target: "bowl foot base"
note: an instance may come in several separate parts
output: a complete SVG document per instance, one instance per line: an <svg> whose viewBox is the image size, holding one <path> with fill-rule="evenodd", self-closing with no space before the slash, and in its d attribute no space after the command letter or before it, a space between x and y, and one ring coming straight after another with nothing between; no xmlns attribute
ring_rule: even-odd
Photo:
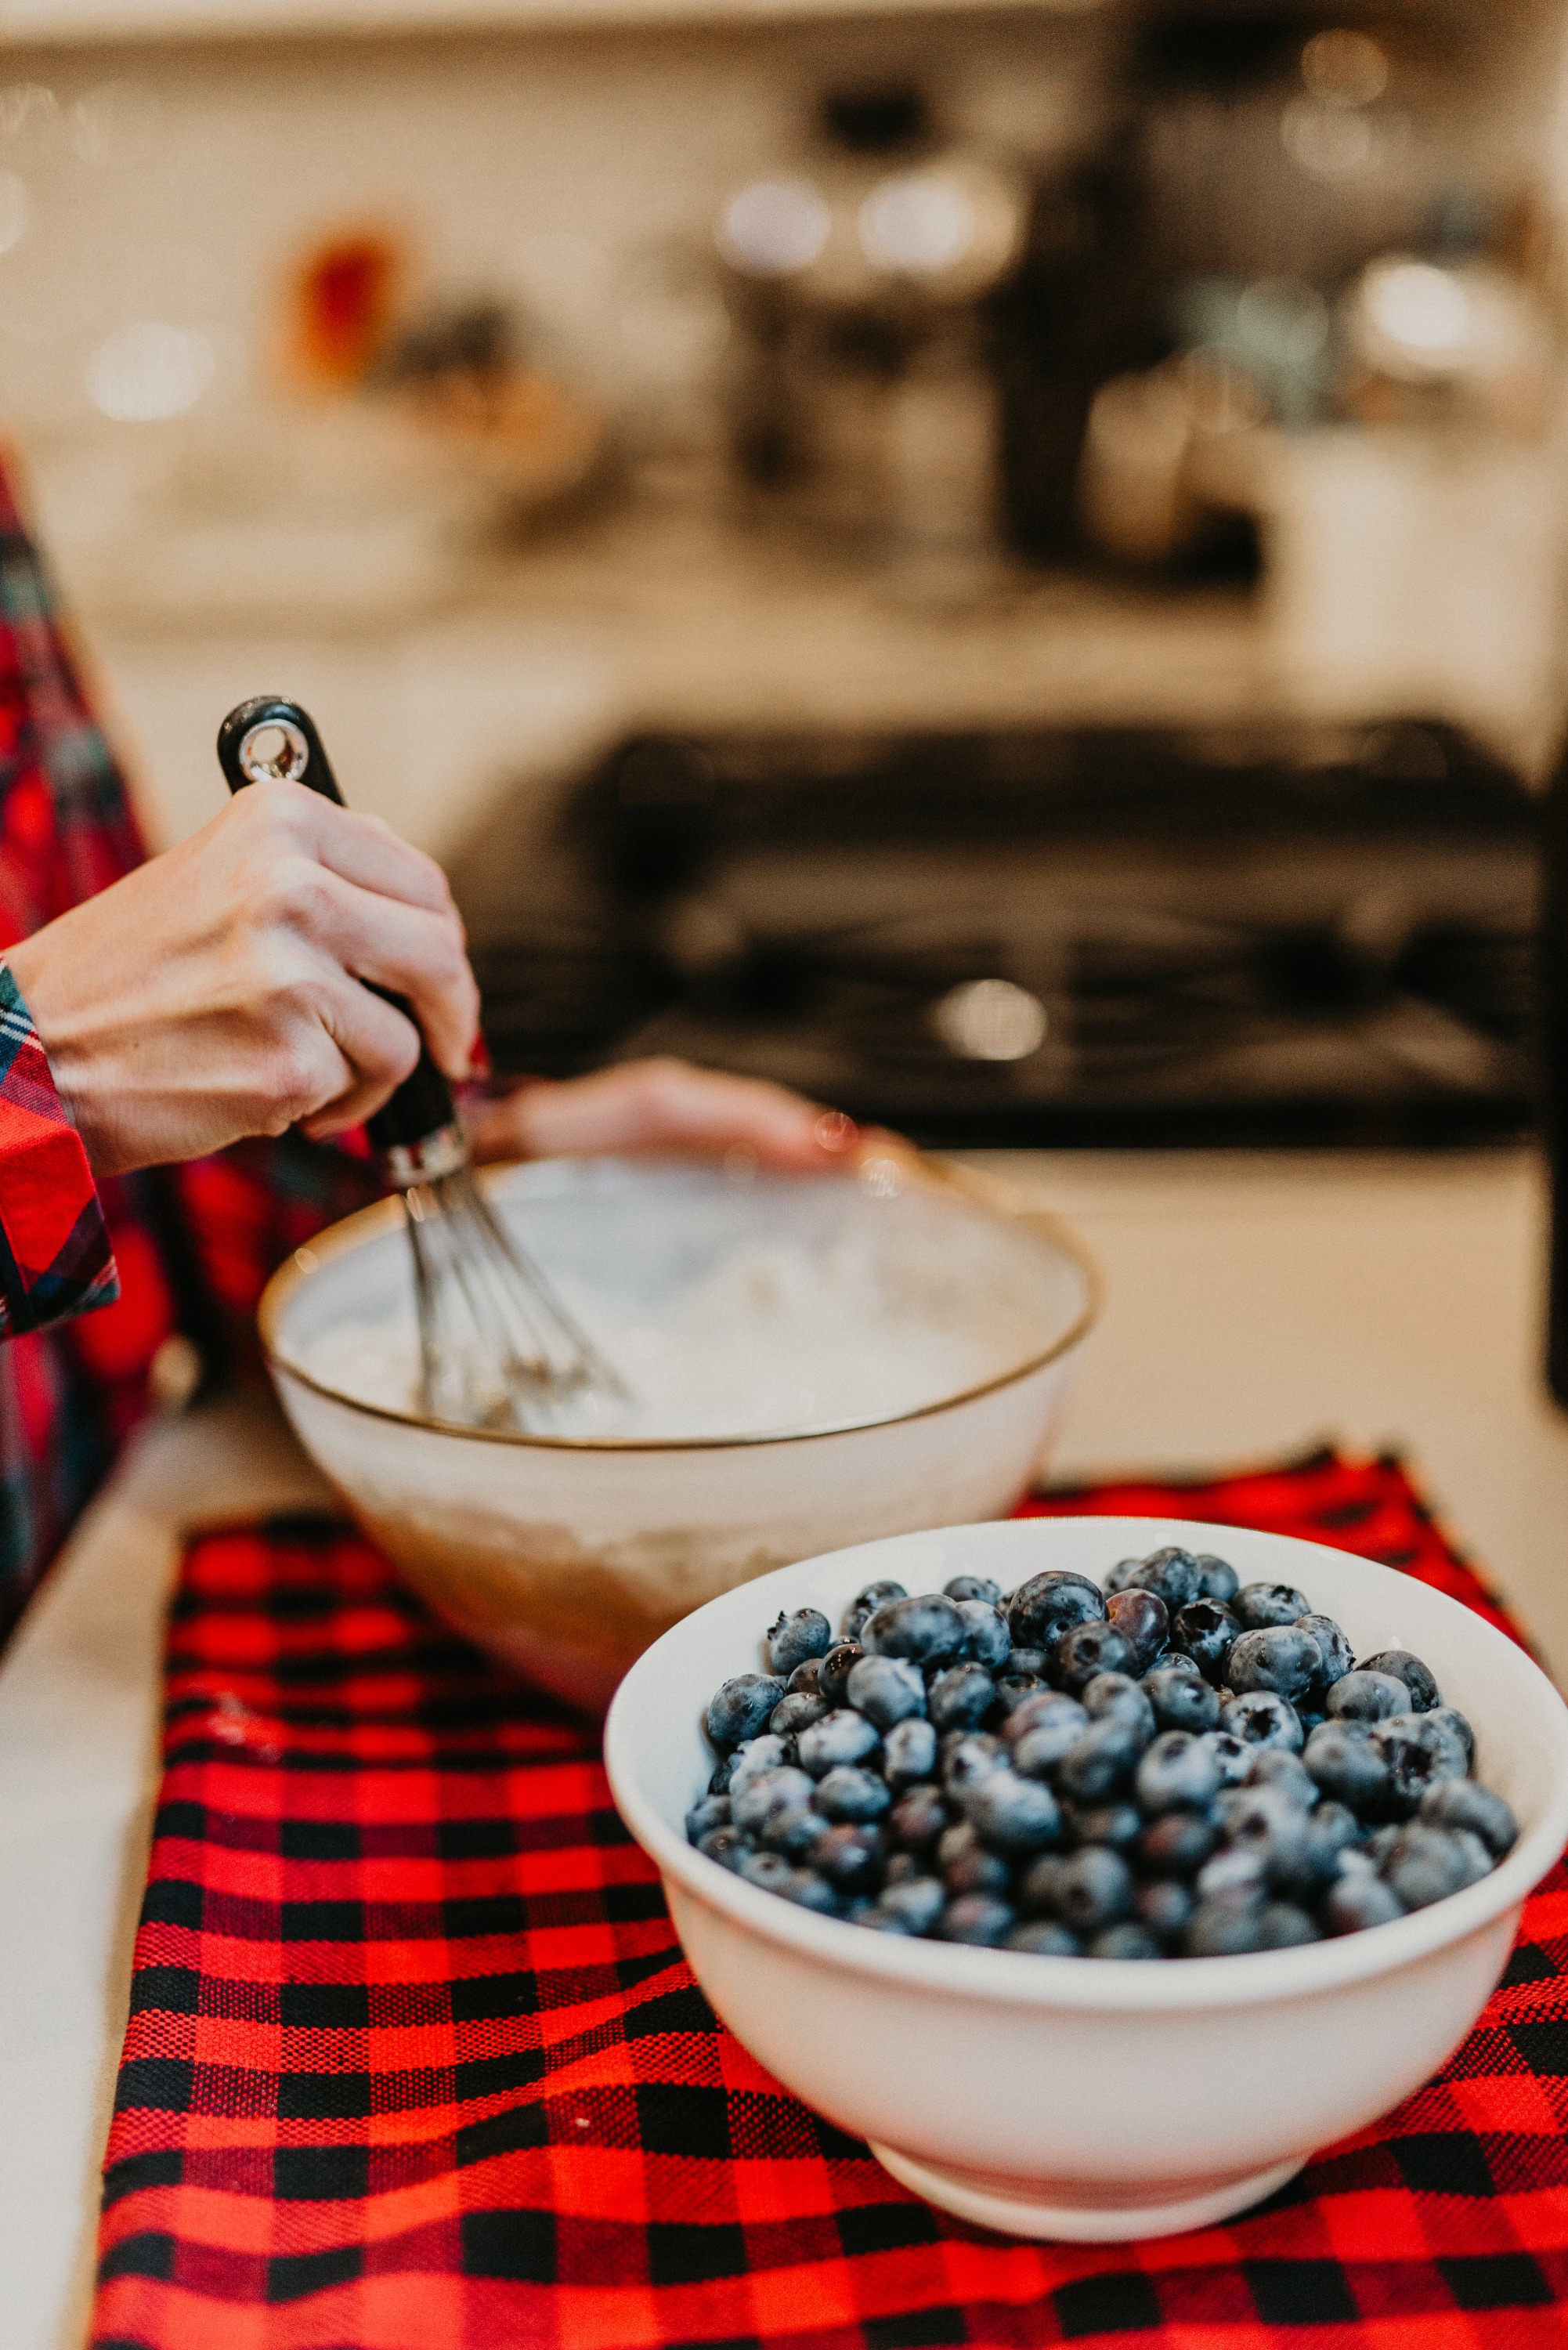
<svg viewBox="0 0 1568 2350"><path fill-rule="evenodd" d="M1028 2191L1028 2181L1004 2182L929 2165L874 2141L870 2150L896 2179L929 2202L971 2223L1023 2238L1077 2241L1114 2241L1161 2236L1214 2224L1265 2199L1300 2171L1306 2158L1303 2155L1244 2175L1203 2182L1200 2192L1186 2190L1167 2200L1116 2199L1113 2190L1103 2190L1106 2199L1096 2202L1092 2187L1078 2192L1054 2182L1040 2181L1041 2200ZM1043 2199L1053 2194L1074 2196L1072 2200Z"/></svg>

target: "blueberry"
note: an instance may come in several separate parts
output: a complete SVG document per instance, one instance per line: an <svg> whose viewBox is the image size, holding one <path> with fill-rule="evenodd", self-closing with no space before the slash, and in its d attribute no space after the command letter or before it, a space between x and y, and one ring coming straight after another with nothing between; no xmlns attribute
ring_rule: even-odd
<svg viewBox="0 0 1568 2350"><path fill-rule="evenodd" d="M1262 1690L1272 1691L1291 1703L1306 1697L1323 1667L1322 1654L1314 1637L1293 1626L1275 1626L1245 1631L1232 1643L1225 1658L1225 1679L1238 1696Z"/></svg>
<svg viewBox="0 0 1568 2350"><path fill-rule="evenodd" d="M1259 1948L1268 1950L1289 1948L1317 1941L1322 1938L1320 1929L1306 1910L1293 1903L1276 1902L1265 1906L1259 1919Z"/></svg>
<svg viewBox="0 0 1568 2350"><path fill-rule="evenodd" d="M939 1731L977 1729L995 1701L995 1686L988 1671L979 1662L966 1661L949 1667L938 1674L931 1683L929 1700L929 1717Z"/></svg>
<svg viewBox="0 0 1568 2350"><path fill-rule="evenodd" d="M1202 1572L1194 1555L1178 1546L1168 1546L1150 1553L1132 1569L1122 1587L1150 1590L1162 1599L1172 1616L1199 1597L1202 1587Z"/></svg>
<svg viewBox="0 0 1568 2350"><path fill-rule="evenodd" d="M1229 1850L1256 1855L1261 1860L1267 1881L1275 1887L1288 1886L1298 1877L1305 1855L1308 1814L1289 1794L1277 1788L1263 1786L1231 1791L1221 1798L1217 1807Z"/></svg>
<svg viewBox="0 0 1568 2350"><path fill-rule="evenodd" d="M966 1632L963 1621L954 1603L939 1594L896 1599L878 1608L867 1621L860 1635L867 1653L904 1658L922 1669L956 1660L965 1648Z"/></svg>
<svg viewBox="0 0 1568 2350"><path fill-rule="evenodd" d="M1086 1808L1067 1805L1063 1808L1064 1837L1070 1846L1105 1845L1130 1858L1139 1841L1144 1825L1143 1817L1135 1804L1122 1803Z"/></svg>
<svg viewBox="0 0 1568 2350"><path fill-rule="evenodd" d="M955 1602L965 1630L965 1654L991 1672L995 1673L1006 1666L1012 1648L1007 1621L995 1606L981 1600L969 1599Z"/></svg>
<svg viewBox="0 0 1568 2350"><path fill-rule="evenodd" d="M880 1884L886 1866L882 1841L874 1828L852 1823L824 1827L810 1849L811 1863L838 1891L854 1894L874 1891Z"/></svg>
<svg viewBox="0 0 1568 2350"><path fill-rule="evenodd" d="M785 1692L783 1680L749 1671L726 1680L710 1701L705 1717L706 1731L714 1747L723 1752L732 1749L758 1735Z"/></svg>
<svg viewBox="0 0 1568 2350"><path fill-rule="evenodd" d="M1346 1853L1355 1851L1362 1831L1354 1813L1342 1804L1323 1799L1309 1816L1302 1877L1308 1885L1324 1885L1333 1882L1341 1870Z"/></svg>
<svg viewBox="0 0 1568 2350"><path fill-rule="evenodd" d="M732 1759L727 1755L719 1760L710 1779L707 1792L711 1795L719 1795L728 1793L732 1773Z"/></svg>
<svg viewBox="0 0 1568 2350"><path fill-rule="evenodd" d="M789 1675L786 1686L786 1694L820 1694L820 1677L824 1659L811 1658L798 1665Z"/></svg>
<svg viewBox="0 0 1568 2350"><path fill-rule="evenodd" d="M1230 1729L1217 1729L1204 1733L1204 1742L1214 1756L1220 1771L1223 1783L1228 1786L1239 1785L1246 1780L1255 1756L1255 1742L1241 1738Z"/></svg>
<svg viewBox="0 0 1568 2350"><path fill-rule="evenodd" d="M943 1587L944 1595L957 1604L967 1602L981 1602L994 1608L1001 1608L1003 1596L1000 1586L991 1579L966 1574L961 1574L950 1579Z"/></svg>
<svg viewBox="0 0 1568 2350"><path fill-rule="evenodd" d="M1317 1641L1322 1659L1318 1688L1326 1689L1353 1671L1355 1664L1354 1650L1347 1636L1334 1619L1318 1613L1310 1613L1298 1619L1297 1628L1309 1633Z"/></svg>
<svg viewBox="0 0 1568 2350"><path fill-rule="evenodd" d="M841 1707L802 1731L796 1742L801 1767L818 1779L838 1765L864 1762L878 1746L877 1733L872 1724L854 1710Z"/></svg>
<svg viewBox="0 0 1568 2350"><path fill-rule="evenodd" d="M944 1940L993 1948L1002 1943L1015 1922L1015 1914L1010 1904L995 1896L979 1891L962 1895L950 1903L941 1914L935 1930Z"/></svg>
<svg viewBox="0 0 1568 2350"><path fill-rule="evenodd" d="M1476 1752L1475 1732L1467 1717L1453 1707L1438 1706L1429 1710L1428 1717L1430 1721L1446 1725L1458 1738L1466 1756L1467 1770L1473 1769Z"/></svg>
<svg viewBox="0 0 1568 2350"><path fill-rule="evenodd" d="M947 1897L940 1880L927 1876L911 1878L895 1886L888 1886L878 1898L877 1908L897 1920L906 1932L922 1937L931 1931L945 1905Z"/></svg>
<svg viewBox="0 0 1568 2350"><path fill-rule="evenodd" d="M764 1827L773 1818L809 1806L817 1789L808 1774L794 1768L776 1768L755 1774L735 1792L731 1800L732 1823L753 1839L774 1840L763 1836Z"/></svg>
<svg viewBox="0 0 1568 2350"><path fill-rule="evenodd" d="M1160 1960L1166 1956L1158 1939L1139 1919L1129 1919L1106 1929L1088 1942L1085 1953L1087 1957L1110 1960L1137 1961Z"/></svg>
<svg viewBox="0 0 1568 2350"><path fill-rule="evenodd" d="M740 1831L732 1825L711 1827L697 1839L697 1849L733 1873L738 1873L745 1860L751 1856L752 1847Z"/></svg>
<svg viewBox="0 0 1568 2350"><path fill-rule="evenodd" d="M1446 1828L1463 1829L1475 1834L1492 1856L1501 1858L1511 1848L1519 1835L1515 1816L1505 1800L1496 1793L1468 1779L1446 1779L1431 1783L1421 1799L1419 1816L1423 1822Z"/></svg>
<svg viewBox="0 0 1568 2350"><path fill-rule="evenodd" d="M987 1774L1008 1766L1008 1752L1001 1741L987 1732L949 1733L954 1742L941 1753L941 1768L944 1791L955 1801L962 1799L971 1786Z"/></svg>
<svg viewBox="0 0 1568 2350"><path fill-rule="evenodd" d="M690 1809L685 1817L685 1831L689 1843L697 1844L701 1835L712 1828L729 1824L732 1807L726 1796L705 1796Z"/></svg>
<svg viewBox="0 0 1568 2350"><path fill-rule="evenodd" d="M828 1651L825 1658L818 1661L818 1690L831 1708L841 1707L846 1701L846 1690L849 1675L865 1652L857 1642L840 1642Z"/></svg>
<svg viewBox="0 0 1568 2350"><path fill-rule="evenodd" d="M907 1596L906 1587L895 1580L880 1579L868 1584L846 1608L841 1623L840 1640L859 1643L866 1620L881 1606Z"/></svg>
<svg viewBox="0 0 1568 2350"><path fill-rule="evenodd" d="M1248 1954L1262 1948L1262 1921L1264 1913L1262 1904L1253 1898L1220 1897L1201 1900L1193 1912L1182 1941L1187 1954L1194 1958Z"/></svg>
<svg viewBox="0 0 1568 2350"><path fill-rule="evenodd" d="M1104 1591L1113 1596L1129 1587L1130 1577L1144 1564L1140 1557L1127 1557L1116 1563L1104 1578Z"/></svg>
<svg viewBox="0 0 1568 2350"><path fill-rule="evenodd" d="M751 1854L741 1863L738 1872L747 1882L769 1892L782 1893L794 1872L791 1862L780 1853L767 1851Z"/></svg>
<svg viewBox="0 0 1568 2350"><path fill-rule="evenodd" d="M1093 1719L1114 1718L1125 1723L1145 1744L1156 1734L1157 1723L1148 1696L1137 1682L1126 1674L1108 1671L1098 1675L1081 1690L1079 1701Z"/></svg>
<svg viewBox="0 0 1568 2350"><path fill-rule="evenodd" d="M1004 1948L1036 1955L1075 1957L1082 1955L1082 1945L1078 1939L1061 1925L1047 1919L1033 1919L1012 1928L1005 1938Z"/></svg>
<svg viewBox="0 0 1568 2350"><path fill-rule="evenodd" d="M1398 1898L1379 1877L1356 1875L1342 1877L1329 1890L1321 1904L1320 1914L1328 1932L1340 1936L1391 1922L1407 1913Z"/></svg>
<svg viewBox="0 0 1568 2350"><path fill-rule="evenodd" d="M866 1823L878 1818L891 1805L892 1794L885 1781L874 1773L851 1765L838 1765L829 1771L815 1786L816 1809L826 1817L836 1822Z"/></svg>
<svg viewBox="0 0 1568 2350"><path fill-rule="evenodd" d="M1298 1754L1280 1746L1256 1747L1245 1783L1250 1786L1269 1785L1282 1791L1303 1810L1309 1810L1318 1803L1320 1790Z"/></svg>
<svg viewBox="0 0 1568 2350"><path fill-rule="evenodd" d="M969 1892L1007 1893L1012 1873L1003 1856L987 1848L971 1831L970 1842L962 1843L950 1834L938 1847L937 1856L947 1898L955 1898Z"/></svg>
<svg viewBox="0 0 1568 2350"><path fill-rule="evenodd" d="M919 1668L900 1658L867 1654L856 1664L847 1678L846 1691L847 1702L884 1732L904 1720L926 1712L926 1690Z"/></svg>
<svg viewBox="0 0 1568 2350"><path fill-rule="evenodd" d="M786 1677L804 1662L823 1658L833 1645L832 1628L826 1617L815 1608L804 1607L786 1615L782 1611L765 1638L770 1671Z"/></svg>
<svg viewBox="0 0 1568 2350"><path fill-rule="evenodd" d="M902 1849L894 1851L888 1860L884 1877L884 1887L909 1881L928 1872L915 1855Z"/></svg>
<svg viewBox="0 0 1568 2350"><path fill-rule="evenodd" d="M1076 1696L1096 1676L1106 1671L1127 1674L1136 1662L1131 1644L1107 1619L1083 1623L1067 1630L1057 1646L1054 1666L1054 1676L1067 1691Z"/></svg>
<svg viewBox="0 0 1568 2350"><path fill-rule="evenodd" d="M1048 1658L1043 1649L1014 1645L1010 1650L1007 1664L1008 1673L1014 1677L1030 1676L1037 1679L1044 1679Z"/></svg>
<svg viewBox="0 0 1568 2350"><path fill-rule="evenodd" d="M1031 1865L1023 1878L1022 1892L1025 1908L1048 1911L1074 1931L1089 1937L1120 1921L1132 1912L1135 1886L1130 1869L1117 1854L1103 1846L1084 1846L1062 1860L1052 1855Z"/></svg>
<svg viewBox="0 0 1568 2350"><path fill-rule="evenodd" d="M937 1758L937 1733L928 1720L912 1717L896 1724L883 1739L882 1773L890 1787L898 1791L932 1776Z"/></svg>
<svg viewBox="0 0 1568 2350"><path fill-rule="evenodd" d="M1071 1711L1045 1716L1015 1744L1012 1751L1013 1767L1023 1775L1042 1779L1051 1776L1066 1754L1089 1727L1089 1717L1070 1700Z"/></svg>
<svg viewBox="0 0 1568 2350"><path fill-rule="evenodd" d="M1272 1690L1262 1689L1234 1697L1220 1708L1220 1728L1247 1743L1278 1746L1295 1752L1301 1752L1305 1742L1299 1720L1288 1700ZM1265 1633L1251 1637L1266 1638L1273 1636Z"/></svg>
<svg viewBox="0 0 1568 2350"><path fill-rule="evenodd" d="M1479 1838L1465 1830L1452 1830L1415 1821L1398 1831L1383 1858L1378 1874L1407 1911L1426 1907L1479 1880L1491 1869L1491 1856Z"/></svg>
<svg viewBox="0 0 1568 2350"><path fill-rule="evenodd" d="M1311 1603L1297 1588L1282 1583L1261 1581L1241 1586L1229 1604L1245 1630L1288 1627L1311 1612Z"/></svg>
<svg viewBox="0 0 1568 2350"><path fill-rule="evenodd" d="M997 1697L1005 1713L1009 1713L1027 1697L1044 1690L1047 1686L1039 1675L1032 1673L1020 1674L1010 1671L996 1679Z"/></svg>
<svg viewBox="0 0 1568 2350"><path fill-rule="evenodd" d="M770 1732L750 1740L731 1759L730 1795L734 1799L749 1781L765 1773L794 1764L796 1761L798 1742Z"/></svg>
<svg viewBox="0 0 1568 2350"><path fill-rule="evenodd" d="M1232 1612L1220 1603L1202 1597L1179 1612L1172 1623L1171 1639L1178 1651L1190 1658L1206 1679L1217 1685L1223 1678L1224 1660L1230 1648L1243 1628Z"/></svg>
<svg viewBox="0 0 1568 2350"><path fill-rule="evenodd" d="M1394 1648L1363 1660L1361 1669L1388 1673L1404 1681L1409 1692L1409 1710L1417 1712L1428 1711L1439 1706L1442 1701L1435 1678L1425 1664L1408 1651Z"/></svg>
<svg viewBox="0 0 1568 2350"><path fill-rule="evenodd" d="M1135 1657L1132 1670L1140 1674L1149 1669L1165 1650L1170 1639L1170 1617L1163 1600L1154 1591L1136 1588L1112 1595L1107 1603L1107 1617L1128 1642Z"/></svg>
<svg viewBox="0 0 1568 2350"><path fill-rule="evenodd" d="M1324 1711L1329 1719L1359 1721L1370 1723L1410 1711L1408 1690L1401 1679L1387 1673L1362 1669L1354 1669L1338 1679L1328 1691Z"/></svg>
<svg viewBox="0 0 1568 2350"><path fill-rule="evenodd" d="M1088 1726L1090 1716L1079 1701L1056 1690L1044 1690L1032 1694L1008 1713L1002 1725L1002 1736L1007 1744L1015 1749L1024 1737L1040 1729L1051 1726L1054 1735L1064 1742L1061 1750Z"/></svg>
<svg viewBox="0 0 1568 2350"><path fill-rule="evenodd" d="M1220 1841L1220 1829L1211 1815L1180 1811L1165 1814L1145 1828L1137 1849L1143 1866L1158 1877L1192 1877L1212 1856Z"/></svg>
<svg viewBox="0 0 1568 2350"><path fill-rule="evenodd" d="M913 1786L898 1798L889 1815L888 1825L899 1846L918 1855L932 1849L950 1824L950 1814L936 1788L928 1785Z"/></svg>
<svg viewBox="0 0 1568 2350"><path fill-rule="evenodd" d="M1173 1809L1206 1810L1220 1794L1221 1783L1219 1764L1202 1739L1184 1731L1163 1731L1144 1752L1137 1765L1134 1783L1138 1803L1145 1813L1152 1816Z"/></svg>
<svg viewBox="0 0 1568 2350"><path fill-rule="evenodd" d="M1210 1554L1197 1554L1197 1561L1201 1577L1201 1596L1227 1605L1233 1599L1239 1587L1239 1578L1233 1567L1221 1558Z"/></svg>
<svg viewBox="0 0 1568 2350"><path fill-rule="evenodd" d="M1055 1769L1055 1783L1060 1792L1078 1804L1097 1804L1118 1794L1129 1779L1141 1749L1141 1741L1126 1724L1112 1718L1103 1718L1090 1725L1071 1746Z"/></svg>
<svg viewBox="0 0 1568 2350"><path fill-rule="evenodd" d="M962 1800L967 1817L985 1844L1012 1854L1032 1853L1055 1842L1060 1835L1061 1818L1057 1802L1048 1786L1004 1769L992 1773L966 1791Z"/></svg>
<svg viewBox="0 0 1568 2350"><path fill-rule="evenodd" d="M1219 1720L1220 1703L1215 1690L1199 1676L1195 1669L1181 1669L1168 1662L1164 1662L1141 1683L1150 1701L1158 1729L1199 1731L1212 1729Z"/></svg>
<svg viewBox="0 0 1568 2350"><path fill-rule="evenodd" d="M1087 1578L1072 1573L1049 1571L1030 1577L1012 1596L1005 1607L1013 1649L1035 1649L1046 1654L1054 1650L1064 1634L1075 1626L1106 1618L1106 1602L1100 1589Z"/></svg>
<svg viewBox="0 0 1568 2350"><path fill-rule="evenodd" d="M1324 1794L1358 1813L1379 1808L1388 1785L1388 1764L1371 1737L1371 1725L1353 1721L1329 1721L1313 1731L1303 1749L1303 1762Z"/></svg>
<svg viewBox="0 0 1568 2350"><path fill-rule="evenodd" d="M769 1730L776 1734L793 1736L824 1716L828 1710L826 1701L820 1695L802 1690L786 1694L769 1718Z"/></svg>
<svg viewBox="0 0 1568 2350"><path fill-rule="evenodd" d="M1194 1884L1199 1904L1217 1899L1248 1901L1261 1907L1265 1895L1268 1877L1268 1855L1258 1846L1224 1844L1199 1871Z"/></svg>
<svg viewBox="0 0 1568 2350"><path fill-rule="evenodd" d="M1135 1898L1138 1916L1147 1929L1167 1942L1178 1939L1187 1928L1196 1904L1190 1889L1175 1877L1165 1877L1139 1886Z"/></svg>
<svg viewBox="0 0 1568 2350"><path fill-rule="evenodd" d="M818 1872L809 1867L798 1866L792 1869L788 1879L772 1887L797 1906L823 1914L836 1916L842 1915L845 1905L842 1898Z"/></svg>
<svg viewBox="0 0 1568 2350"><path fill-rule="evenodd" d="M1429 1785L1438 1780L1465 1778L1466 1769L1462 1745L1453 1732L1428 1714L1407 1714L1373 1725L1372 1740L1388 1767L1388 1784L1383 1798L1383 1809L1394 1819L1408 1818L1417 1811Z"/></svg>

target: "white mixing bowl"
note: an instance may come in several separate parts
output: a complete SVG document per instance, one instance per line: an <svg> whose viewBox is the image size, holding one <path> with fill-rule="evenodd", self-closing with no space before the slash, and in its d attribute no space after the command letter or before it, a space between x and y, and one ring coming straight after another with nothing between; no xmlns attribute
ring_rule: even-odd
<svg viewBox="0 0 1568 2350"><path fill-rule="evenodd" d="M453 1427L360 1400L319 1369L321 1346L348 1326L411 1313L411 1284L400 1203L389 1201L348 1220L295 1253L263 1297L260 1326L276 1387L298 1437L373 1537L436 1608L465 1633L569 1701L601 1709L628 1665L667 1627L720 1591L833 1543L1001 1513L1012 1505L1043 1453L1095 1306L1095 1276L1079 1250L1052 1220L993 1183L905 1157L870 1156L857 1175L741 1180L691 1163L555 1160L486 1178L492 1198L551 1277L569 1290L591 1332L640 1322L656 1340L719 1264L753 1246L790 1264L826 1266L881 1315L895 1345L846 1395L840 1336L825 1333L823 1393L834 1409L773 1428L757 1418L779 1320L764 1283L714 1306L736 1375L734 1434L666 1440L527 1437ZM913 1397L899 1331L929 1388Z"/></svg>
<svg viewBox="0 0 1568 2350"><path fill-rule="evenodd" d="M924 2198L967 2220L1019 2235L1077 2239L1140 2238L1211 2223L1259 2199L1291 2178L1314 2149L1366 2125L1420 2085L1463 2037L1503 1971L1525 1895L1559 1856L1568 1835L1568 1709L1524 1652L1459 1604L1395 1572L1304 1541L1187 1522L1080 1517L971 1526L877 1542L796 1565L715 1600L657 1641L622 1682L606 1724L606 1762L622 1818L660 1870L677 1931L693 1971L721 2018L776 2077L845 2130L867 2138L886 2168ZM815 1605L833 1620L863 1584L888 1575L919 1594L964 1572L992 1576L1006 1589L1048 1567L1103 1576L1116 1560L1170 1542L1228 1557L1242 1578L1290 1581L1343 1625L1360 1656L1399 1645L1423 1657L1478 1731L1477 1775L1509 1799L1521 1825L1518 1846L1492 1874L1458 1895L1386 1926L1300 1949L1158 1964L1049 1957L890 1937L809 1912L742 1881L686 1844L682 1819L713 1767L699 1725L711 1693L732 1673L759 1667L761 1636L779 1610Z"/></svg>

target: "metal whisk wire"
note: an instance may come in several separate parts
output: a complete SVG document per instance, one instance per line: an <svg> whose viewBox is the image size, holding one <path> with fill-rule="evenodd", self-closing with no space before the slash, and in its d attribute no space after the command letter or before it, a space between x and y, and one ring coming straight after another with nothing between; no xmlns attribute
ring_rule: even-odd
<svg viewBox="0 0 1568 2350"><path fill-rule="evenodd" d="M464 1425L540 1432L549 1429L562 1402L590 1391L628 1400L627 1385L587 1336L475 1182L450 1087L421 1037L419 1065L368 1126L385 1174L402 1197L413 1264L423 1409L429 1416ZM297 781L342 806L342 796L314 723L297 702L274 696L255 698L231 710L218 733L218 757L232 792L264 779ZM381 995L418 1026L410 1003L390 991L374 987Z"/></svg>
<svg viewBox="0 0 1568 2350"><path fill-rule="evenodd" d="M434 1180L410 1184L403 1193L419 1319L422 1402L430 1417L484 1427L540 1430L550 1426L561 1403L591 1389L626 1400L626 1384L585 1333L464 1166Z"/></svg>

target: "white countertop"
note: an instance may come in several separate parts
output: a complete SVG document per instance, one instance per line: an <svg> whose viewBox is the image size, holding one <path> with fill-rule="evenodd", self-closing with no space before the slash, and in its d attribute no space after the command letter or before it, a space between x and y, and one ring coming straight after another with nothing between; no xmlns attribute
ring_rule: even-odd
<svg viewBox="0 0 1568 2350"><path fill-rule="evenodd" d="M987 1162L1037 1191L1084 1233L1106 1274L1106 1305L1052 1470L1067 1480L1134 1470L1201 1472L1269 1462L1326 1438L1353 1450L1401 1447L1451 1534L1490 1576L1560 1668L1568 1667L1568 1419L1549 1404L1539 1377L1542 1193L1534 1159L1513 1153L1443 1159L994 1154ZM138 1449L84 1524L0 1664L0 2282L4 2350L78 2350L86 2334L99 2166L124 2023L130 1950L156 1784L161 1617L183 1528L302 1503L322 1490L277 1427L254 1407L160 1426Z"/></svg>

